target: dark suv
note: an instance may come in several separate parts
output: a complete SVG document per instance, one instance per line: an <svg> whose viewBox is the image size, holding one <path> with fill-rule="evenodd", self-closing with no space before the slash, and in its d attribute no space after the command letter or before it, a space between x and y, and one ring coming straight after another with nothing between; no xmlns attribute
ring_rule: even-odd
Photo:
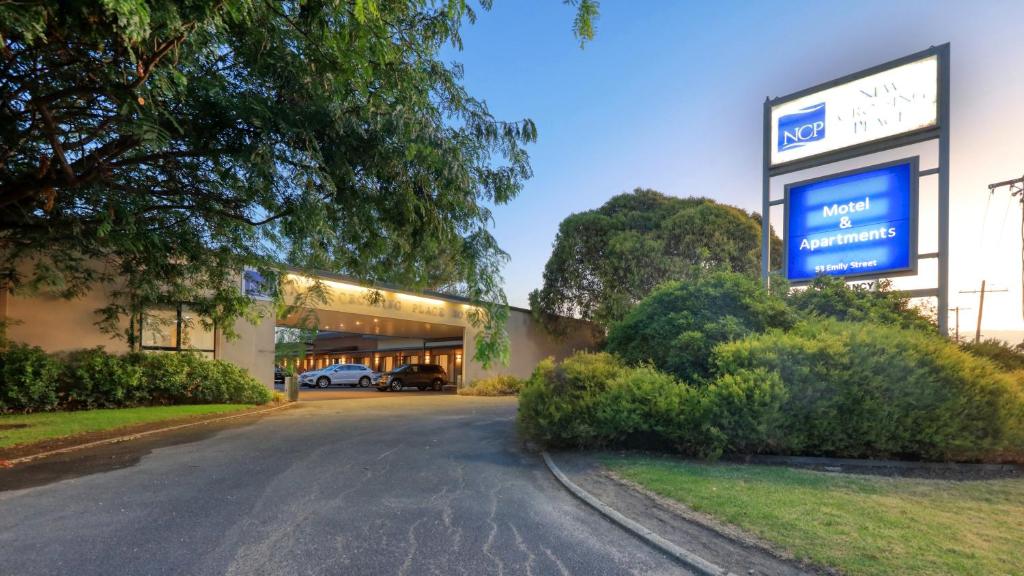
<svg viewBox="0 0 1024 576"><path fill-rule="evenodd" d="M447 382L447 374L442 366L429 364L407 364L387 373L383 374L377 383L378 390L383 391L388 390L396 392L408 387L414 387L420 390L432 389L440 391Z"/></svg>

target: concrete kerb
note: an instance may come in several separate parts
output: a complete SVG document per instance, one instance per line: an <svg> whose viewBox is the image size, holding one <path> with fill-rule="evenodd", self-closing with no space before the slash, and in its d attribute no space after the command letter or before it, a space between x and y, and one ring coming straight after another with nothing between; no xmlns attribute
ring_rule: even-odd
<svg viewBox="0 0 1024 576"><path fill-rule="evenodd" d="M267 413L296 405L293 403L282 403L282 404L261 410L245 412L180 424L121 436L84 443L21 457L4 461L6 466L13 466L56 455L76 451L82 449L127 441L150 435L222 421Z"/></svg>
<svg viewBox="0 0 1024 576"><path fill-rule="evenodd" d="M548 469L563 486L571 493L609 519L648 543L648 544L680 562L690 569L705 576L736 576L732 573L706 560L695 554L676 545L635 521L626 517L574 483L561 470L553 460L547 451L542 451L541 454Z"/></svg>

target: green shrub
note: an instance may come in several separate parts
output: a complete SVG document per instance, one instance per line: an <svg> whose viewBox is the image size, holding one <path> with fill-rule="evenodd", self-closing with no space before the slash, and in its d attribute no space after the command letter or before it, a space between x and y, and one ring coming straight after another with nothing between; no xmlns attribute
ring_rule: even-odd
<svg viewBox="0 0 1024 576"><path fill-rule="evenodd" d="M192 391L198 386L192 381L190 367L193 361L198 361L197 357L189 353L161 352L159 353L138 353L133 355L133 361L142 368L142 387L147 393L151 403L160 405L181 403L192 396Z"/></svg>
<svg viewBox="0 0 1024 576"><path fill-rule="evenodd" d="M707 421L702 390L679 382L671 375L649 366L624 369L596 400L595 418L598 445L628 448L670 450L685 454L706 457L717 457L723 449L723 439Z"/></svg>
<svg viewBox="0 0 1024 576"><path fill-rule="evenodd" d="M520 394L519 393L525 381L510 375L498 375L477 380L471 386L463 387L458 390L458 395L477 396L507 396Z"/></svg>
<svg viewBox="0 0 1024 576"><path fill-rule="evenodd" d="M41 410L108 408L155 404L218 403L243 403L262 404L271 401L273 395L270 389L233 364L217 360L210 360L191 353L136 353L125 355L113 355L100 348L75 351L56 357L47 354L40 348L14 344L0 354L0 412L19 411L28 412Z"/></svg>
<svg viewBox="0 0 1024 576"><path fill-rule="evenodd" d="M782 424L785 417L782 410L787 393L779 375L762 368L740 370L720 376L702 391L704 415L703 420L710 429L705 436L714 438L714 448L733 453L751 454L776 451L780 448L774 443L773 434ZM695 448L689 452L700 453L699 449Z"/></svg>
<svg viewBox="0 0 1024 576"><path fill-rule="evenodd" d="M143 386L148 392L152 402L162 404L211 403L249 403L262 404L270 401L273 396L271 390L243 370L232 364L218 360L210 360L192 353L157 353L138 355L136 361L142 365Z"/></svg>
<svg viewBox="0 0 1024 576"><path fill-rule="evenodd" d="M623 321L613 326L608 339L607 351L620 355L629 364L649 363L688 382L706 382L711 375L709 362L712 350L717 344L734 340L772 328L785 328L793 325L793 316L782 298L765 290L756 279L736 273L714 273L683 283L677 282L664 285L638 304Z"/></svg>
<svg viewBox="0 0 1024 576"><path fill-rule="evenodd" d="M931 332L936 330L934 322L924 310L911 305L910 299L902 293L892 290L891 281L882 280L869 284L848 284L839 277L818 276L805 289L792 291L786 297L787 303L798 313L806 317L821 318L831 318L844 321L869 322Z"/></svg>
<svg viewBox="0 0 1024 576"><path fill-rule="evenodd" d="M111 408L145 404L150 397L142 385L142 370L130 357L108 354L101 347L70 352L63 357L60 388L61 402L65 408L72 409Z"/></svg>
<svg viewBox="0 0 1024 576"><path fill-rule="evenodd" d="M874 324L815 321L802 323L789 333L772 332L721 345L715 350L714 363L721 383L732 377L751 381L777 375L785 389L780 417L761 434L748 435L744 450L847 457L890 457L941 460L984 459L1003 452L1024 452L1015 436L1022 425L1020 383L988 361L967 354L944 338L924 332Z"/></svg>
<svg viewBox="0 0 1024 576"><path fill-rule="evenodd" d="M28 412L52 410L57 406L58 400L57 390L60 371L60 364L38 347L16 344L12 344L0 353L0 412L7 412L11 411Z"/></svg>
<svg viewBox="0 0 1024 576"><path fill-rule="evenodd" d="M1024 464L1024 370L1016 370L1009 374L1012 384L1010 394L1012 398L1006 404L1008 427L1006 437L1005 448L1001 454L996 455L996 459Z"/></svg>
<svg viewBox="0 0 1024 576"><path fill-rule="evenodd" d="M649 366L629 367L609 354L578 353L557 365L550 358L541 363L521 391L519 405L519 426L526 436L547 447L566 448L627 447L662 449L703 456L714 456L722 451L722 439L705 421L701 391Z"/></svg>
<svg viewBox="0 0 1024 576"><path fill-rule="evenodd" d="M540 363L520 392L518 417L521 428L525 435L544 445L552 447L584 447L598 444L594 428L597 397L605 391L610 381L626 368L612 355L604 353L593 354L578 353L557 364L550 357Z"/></svg>
<svg viewBox="0 0 1024 576"><path fill-rule="evenodd" d="M1009 371L1024 370L1024 344L1011 345L1000 340L992 339L987 339L977 343L971 342L960 344L964 350L973 355L991 360L1005 370Z"/></svg>
<svg viewBox="0 0 1024 576"><path fill-rule="evenodd" d="M209 369L209 377L203 381L197 393L197 399L204 403L233 403L262 404L270 402L273 397L272 391L253 377L246 371L233 364L218 360L206 360L206 364Z"/></svg>

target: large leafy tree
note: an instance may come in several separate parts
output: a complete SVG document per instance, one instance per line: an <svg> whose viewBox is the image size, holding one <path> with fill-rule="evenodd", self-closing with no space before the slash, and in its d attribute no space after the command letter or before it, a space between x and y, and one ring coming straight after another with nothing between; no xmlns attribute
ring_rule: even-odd
<svg viewBox="0 0 1024 576"><path fill-rule="evenodd" d="M616 196L597 209L571 215L562 222L543 275L543 287L530 294L531 308L554 333L563 330L561 317L577 317L592 321L602 331L621 319L641 300L666 281L691 279L702 273L715 270L738 272L754 276L760 271L760 216L704 198L678 198L647 189L638 189Z"/></svg>
<svg viewBox="0 0 1024 576"><path fill-rule="evenodd" d="M439 58L444 45L461 46L459 27L476 16L468 0L194 0L183 2L167 0L30 0L0 3L0 274L12 290L49 290L71 298L98 281L118 286L109 305L102 312L102 325L112 331L156 302L189 301L209 320L229 329L233 319L254 314L254 304L239 291L238 272L250 266L273 278L280 262L418 288L455 287L481 304L476 321L485 328L477 349L486 360L501 354L506 313L499 270L505 255L488 232L489 206L514 199L531 170L523 146L537 137L531 121L501 122L461 86L461 68ZM569 0L578 12L573 26L581 41L593 36L594 0Z"/></svg>

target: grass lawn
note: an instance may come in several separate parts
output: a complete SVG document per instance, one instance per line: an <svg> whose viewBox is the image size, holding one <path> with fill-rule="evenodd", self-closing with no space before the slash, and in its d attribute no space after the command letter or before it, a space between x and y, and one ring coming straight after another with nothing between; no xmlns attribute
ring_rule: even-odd
<svg viewBox="0 0 1024 576"><path fill-rule="evenodd" d="M70 412L54 412L0 416L0 448L62 437L87 432L93 432L164 420L237 411L253 407L245 404L209 404L207 405L184 405L113 409L104 409Z"/></svg>
<svg viewBox="0 0 1024 576"><path fill-rule="evenodd" d="M699 464L639 457L608 457L604 463L619 475L779 545L799 557L836 568L847 574L982 575L1024 575L1024 479L959 482L869 477L760 466Z"/></svg>

